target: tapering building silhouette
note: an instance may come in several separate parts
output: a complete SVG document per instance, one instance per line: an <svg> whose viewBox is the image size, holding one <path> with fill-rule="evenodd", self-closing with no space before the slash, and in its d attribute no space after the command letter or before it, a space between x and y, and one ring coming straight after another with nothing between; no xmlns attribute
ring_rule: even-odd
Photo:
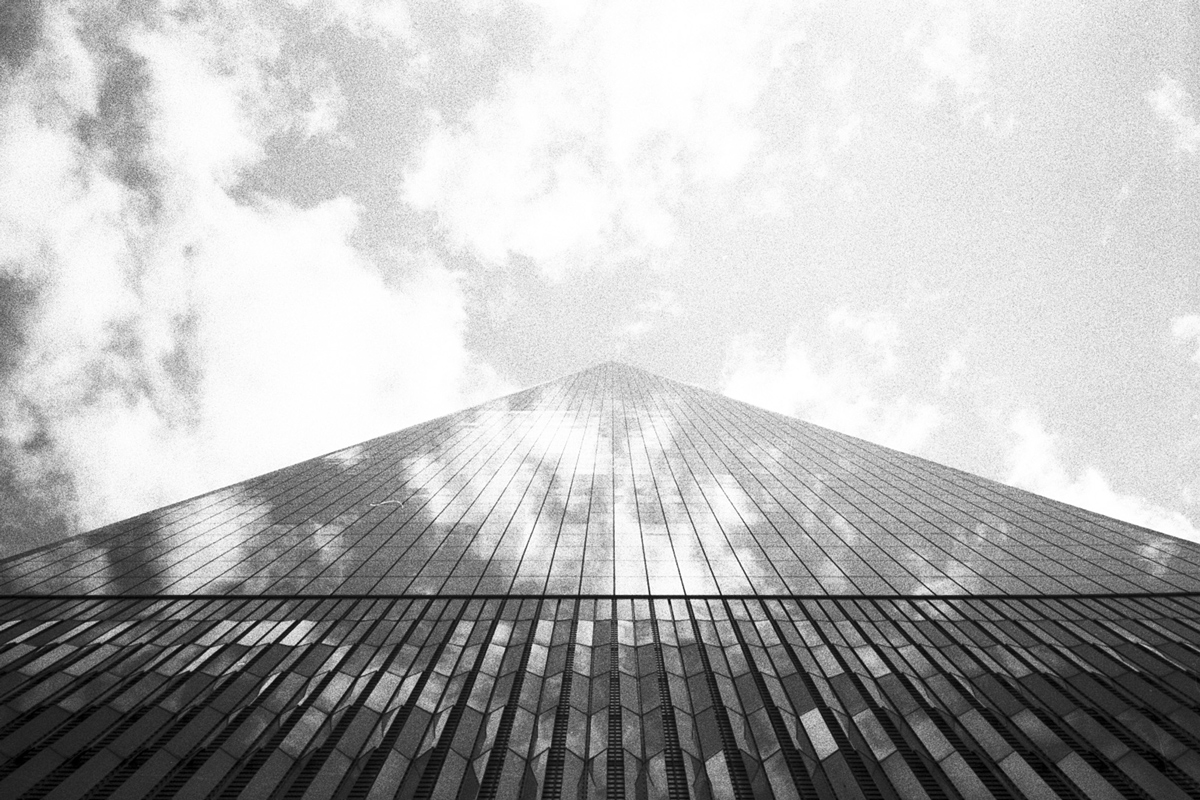
<svg viewBox="0 0 1200 800"><path fill-rule="evenodd" d="M0 797L93 798L956 798L1183 798L1200 796L1200 547L630 368L607 364L0 562Z"/></svg>

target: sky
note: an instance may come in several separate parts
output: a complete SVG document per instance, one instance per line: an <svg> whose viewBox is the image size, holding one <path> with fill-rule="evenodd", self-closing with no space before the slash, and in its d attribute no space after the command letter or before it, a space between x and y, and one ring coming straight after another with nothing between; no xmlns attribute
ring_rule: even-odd
<svg viewBox="0 0 1200 800"><path fill-rule="evenodd" d="M0 555L82 531L612 359L1177 536L1200 540L1200 8L1193 2L922 0L907 2L667 2L272 0L253 2L13 2L0 5Z"/></svg>

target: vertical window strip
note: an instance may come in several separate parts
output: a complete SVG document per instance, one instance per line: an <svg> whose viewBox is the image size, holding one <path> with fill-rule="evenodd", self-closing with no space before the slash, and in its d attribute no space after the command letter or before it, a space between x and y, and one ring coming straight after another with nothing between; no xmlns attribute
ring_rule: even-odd
<svg viewBox="0 0 1200 800"><path fill-rule="evenodd" d="M816 789L801 756L784 723L782 715L774 701L747 639L746 632L742 630L742 621L732 612L729 599L722 599L732 626L733 632L746 662L756 689L763 704L777 744L782 751L783 759L793 783L803 798L815 795ZM743 607L747 610L748 620L754 620L756 615L770 613L761 605L749 600ZM753 631L757 645L757 631ZM743 603L740 599L733 603Z"/></svg>
<svg viewBox="0 0 1200 800"><path fill-rule="evenodd" d="M608 694L607 698L608 724L606 776L606 800L625 800L625 775L622 710L620 690L620 661L618 627L618 600L614 597L611 601L611 609L608 628Z"/></svg>
<svg viewBox="0 0 1200 800"><path fill-rule="evenodd" d="M509 692L494 739L491 743L489 756L480 785L478 796L479 800L493 800L497 795L502 774L509 755L509 744L529 661L530 653L535 642L537 625L540 618L544 599L540 598L525 629L525 640L521 645L521 653Z"/></svg>
<svg viewBox="0 0 1200 800"><path fill-rule="evenodd" d="M453 617L444 628L444 633L432 651L415 684L389 724L379 743L364 757L360 755L362 766L344 795L349 800L364 800L368 797L409 718L429 679L464 615L468 604L460 599L448 605L456 607ZM450 608L442 609L442 619L445 619Z"/></svg>
<svg viewBox="0 0 1200 800"><path fill-rule="evenodd" d="M751 800L753 796L752 786L740 751L737 745L725 705L722 699L692 600L685 600L694 639L702 666L705 684L707 688L717 724L720 739L731 786L734 796L738 800ZM699 599L697 603L707 602Z"/></svg>
<svg viewBox="0 0 1200 800"><path fill-rule="evenodd" d="M689 800L687 777L680 742L674 704L671 694L659 626L656 606L660 606L669 616L670 612L670 604L651 599L648 604L649 618L652 630L655 659L655 668L658 687L660 712L663 736L664 758L669 800Z"/></svg>
<svg viewBox="0 0 1200 800"><path fill-rule="evenodd" d="M579 614L578 601L565 600L572 608L565 661L546 768L544 775L541 796L542 800L559 800L563 795L563 780L566 752L566 746L571 707L571 696L574 683L574 672L579 624ZM480 800L491 800L496 796L493 788L489 794L480 793ZM514 696L510 701L515 713L516 698L519 693L519 686L514 686ZM521 671L528 659L527 651L522 658ZM499 785L498 771L494 784ZM489 762L489 773L493 768Z"/></svg>

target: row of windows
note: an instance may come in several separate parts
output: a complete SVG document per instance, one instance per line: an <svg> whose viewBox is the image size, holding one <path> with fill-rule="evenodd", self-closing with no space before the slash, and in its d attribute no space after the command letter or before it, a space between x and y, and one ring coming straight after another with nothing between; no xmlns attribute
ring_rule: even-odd
<svg viewBox="0 0 1200 800"><path fill-rule="evenodd" d="M170 797L174 796L599 797L624 796L719 798L945 797L1184 798L1199 793L1200 605L1196 597L1027 600L674 599L442 598L22 599L0 603L0 796Z"/></svg>

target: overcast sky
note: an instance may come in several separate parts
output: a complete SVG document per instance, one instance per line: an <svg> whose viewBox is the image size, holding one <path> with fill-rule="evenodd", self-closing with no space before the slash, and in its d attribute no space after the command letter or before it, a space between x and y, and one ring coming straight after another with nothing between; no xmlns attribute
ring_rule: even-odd
<svg viewBox="0 0 1200 800"><path fill-rule="evenodd" d="M612 358L1172 534L1200 539L1200 12L1192 0L1043 2L545 2L32 2L12 0L0 6L0 553L81 531Z"/></svg>

